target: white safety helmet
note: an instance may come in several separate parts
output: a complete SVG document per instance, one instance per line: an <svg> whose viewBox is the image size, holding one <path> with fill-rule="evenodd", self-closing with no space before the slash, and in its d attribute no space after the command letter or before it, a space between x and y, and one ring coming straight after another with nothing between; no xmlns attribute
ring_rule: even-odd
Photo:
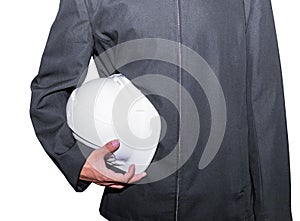
<svg viewBox="0 0 300 221"><path fill-rule="evenodd" d="M134 163L136 167L136 174L145 171L149 165L155 153L159 141L161 129L161 123L159 115L156 109L141 91L134 86L123 74L115 74L105 78L98 78L87 82L74 90L68 100L66 108L67 120L67 125L71 128L74 138L86 145L95 149L102 147L108 142L114 139L119 139L120 143L119 149L114 152L106 162L124 171L128 171L130 164Z"/></svg>

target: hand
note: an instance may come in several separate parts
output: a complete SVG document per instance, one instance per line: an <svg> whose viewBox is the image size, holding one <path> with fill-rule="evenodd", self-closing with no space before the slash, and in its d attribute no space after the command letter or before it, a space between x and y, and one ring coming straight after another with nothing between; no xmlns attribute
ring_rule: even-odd
<svg viewBox="0 0 300 221"><path fill-rule="evenodd" d="M130 165L129 170L125 174L117 173L107 168L105 162L107 155L110 155L119 148L119 140L114 140L109 142L103 147L95 150L90 154L85 163L81 171L79 179L83 180L90 181L102 186L108 186L112 188L122 189L127 185L125 184L130 184L136 182L140 180L147 175L145 172L135 175L135 164Z"/></svg>

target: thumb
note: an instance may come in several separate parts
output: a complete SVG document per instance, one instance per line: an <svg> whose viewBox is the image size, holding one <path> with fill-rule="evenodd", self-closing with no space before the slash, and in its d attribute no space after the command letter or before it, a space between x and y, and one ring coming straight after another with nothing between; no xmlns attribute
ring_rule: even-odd
<svg viewBox="0 0 300 221"><path fill-rule="evenodd" d="M107 143L103 146L103 149L106 154L111 153L112 153L118 149L120 145L119 140L117 139L115 140L113 140Z"/></svg>

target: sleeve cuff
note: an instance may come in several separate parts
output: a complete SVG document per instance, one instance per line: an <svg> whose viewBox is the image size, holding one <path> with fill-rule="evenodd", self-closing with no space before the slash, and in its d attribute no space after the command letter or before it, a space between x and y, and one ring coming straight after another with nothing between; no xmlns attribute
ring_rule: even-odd
<svg viewBox="0 0 300 221"><path fill-rule="evenodd" d="M95 149L89 147L85 145L78 141L76 141L74 146L65 154L60 155L59 158L58 163L62 162L61 163L60 167L64 174L64 175L72 187L76 192L83 192L92 182L79 179L80 174L81 170L85 163L88 157Z"/></svg>

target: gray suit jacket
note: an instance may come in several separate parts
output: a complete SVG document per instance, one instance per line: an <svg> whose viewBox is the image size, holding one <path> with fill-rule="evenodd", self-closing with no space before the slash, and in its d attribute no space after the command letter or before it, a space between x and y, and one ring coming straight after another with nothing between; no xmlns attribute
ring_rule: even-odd
<svg viewBox="0 0 300 221"><path fill-rule="evenodd" d="M30 86L32 91L30 115L37 137L47 153L76 191L84 191L90 183L78 179L82 167L86 158L93 150L86 147L84 156L66 123L65 108L67 99L85 74L91 57L97 60L97 65L100 76L112 75L107 61L114 66L117 59L107 55L107 59L97 59L101 53L115 45L136 39L157 38L180 42L200 55L204 62L199 74L204 70L213 72L215 77L200 75L205 83L199 84L188 70L158 59L153 59L160 49L155 44L146 49L151 54L150 59L141 59L116 68L115 72L121 72L132 80L145 74L158 74L179 83L176 87L164 85L176 98L175 105L164 97L158 95L158 88L164 88L161 81L155 82L145 81L135 83L142 91L153 94L148 96L166 122L167 128L152 162L159 161L175 150L174 154L164 164L166 169L169 165L179 166L177 170L169 174L164 169L161 175L168 174L164 178L153 182L131 185L122 190L105 188L99 212L109 220L193 220L216 221L250 220L263 221L291 221L289 158L283 88L279 55L271 4L270 0L190 0L186 1L178 0L167 1L161 0L61 0L59 10L51 29L41 61L39 72L32 81ZM199 133L195 134L196 126L184 127L193 111L185 104L184 91L188 93L195 104L200 122ZM180 65L185 66L184 60L191 61L193 57L184 53L184 46L165 51L167 56L174 55ZM226 116L226 127L220 145L215 144L205 151L208 141L214 143L222 132L223 123L216 126L216 121ZM206 153L207 159L213 158L205 167L199 169L199 161ZM183 141L195 139L195 135L199 136L192 151ZM213 79L217 79L222 90L206 85ZM117 51L112 52L114 56L124 58L128 55ZM190 132L180 139L180 127ZM220 107L225 98L226 111ZM156 175L149 170L148 179ZM179 164L185 156L187 161L182 165ZM211 108L214 99L217 108ZM187 120L180 123L179 117ZM138 44L134 52L140 51Z"/></svg>

